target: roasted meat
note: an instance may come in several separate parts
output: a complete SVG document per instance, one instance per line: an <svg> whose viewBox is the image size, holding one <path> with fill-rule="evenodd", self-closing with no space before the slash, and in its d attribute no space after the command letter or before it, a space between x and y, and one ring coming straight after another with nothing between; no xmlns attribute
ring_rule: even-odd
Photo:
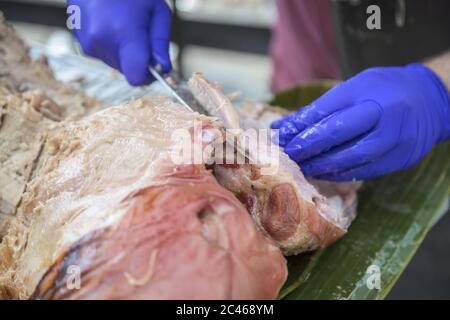
<svg viewBox="0 0 450 320"><path fill-rule="evenodd" d="M106 109L76 122L65 123L50 133L41 155L43 159L36 172L17 214L2 243L3 259L2 285L13 297L28 298L32 293L34 298L77 299L192 299L274 299L286 277L286 263L279 249L258 232L243 205L228 191L221 186L203 164L188 163L174 164L172 156L183 141L173 136L175 130L185 129L200 141L203 149L214 142L221 129L214 119L188 112L182 107L165 98L145 98L126 105ZM79 272L80 290L67 285L73 277L73 272Z"/></svg>

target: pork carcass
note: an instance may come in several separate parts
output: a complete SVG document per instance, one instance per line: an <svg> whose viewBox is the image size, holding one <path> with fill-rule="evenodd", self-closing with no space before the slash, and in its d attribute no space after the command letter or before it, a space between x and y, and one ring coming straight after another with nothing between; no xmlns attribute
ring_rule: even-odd
<svg viewBox="0 0 450 320"><path fill-rule="evenodd" d="M291 255L328 246L343 236L356 214L356 191L359 185L352 185L343 198L341 193L333 191L327 193L328 197L320 193L315 186L305 179L297 164L280 150L278 159L277 171L269 174L262 172L266 164L260 163L248 163L232 165L228 164L217 164L214 168L214 173L219 182L238 197L245 205L262 231L273 240L282 250L285 255ZM212 115L217 117L229 128L233 131L250 126L260 126L258 119L247 119L235 110L230 100L219 85L209 82L200 74L195 74L188 83L191 91L199 103ZM242 147L249 158L257 159L260 151L256 143ZM269 139L270 149L278 148ZM335 186L325 183L321 183L334 190ZM237 144L244 142L238 137ZM261 109L260 116L264 113Z"/></svg>
<svg viewBox="0 0 450 320"><path fill-rule="evenodd" d="M43 160L37 169L0 249L2 277L0 287L12 297L58 299L274 299L287 275L286 262L279 249L259 232L244 207L231 193L221 186L203 164L188 163L178 164L172 160L182 141L172 135L176 130L185 129L200 141L203 149L214 143L221 128L214 119L187 111L181 106L166 98L144 98L125 105L106 109L76 122L70 122L53 129L47 139L41 156Z"/></svg>

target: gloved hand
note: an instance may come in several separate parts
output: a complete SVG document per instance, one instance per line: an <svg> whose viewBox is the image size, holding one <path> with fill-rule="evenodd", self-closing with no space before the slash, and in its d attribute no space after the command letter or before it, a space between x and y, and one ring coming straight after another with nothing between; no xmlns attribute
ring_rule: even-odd
<svg viewBox="0 0 450 320"><path fill-rule="evenodd" d="M83 50L86 54L100 59L112 67L122 72L131 85L142 85L150 83L153 79L148 70L149 65L161 65L164 72L168 72L172 69L169 54L169 45L172 15L171 10L164 0L68 0L68 5L79 5L81 13L81 30L74 30L74 34L79 41Z"/></svg>
<svg viewBox="0 0 450 320"><path fill-rule="evenodd" d="M308 106L291 115L287 116L272 124L272 129L279 129L280 144L291 158L299 164L305 175L327 180L342 181L360 180L373 178L411 167L422 159L435 144L450 139L450 107L448 90L434 72L419 63L403 67L384 67L368 69L334 88Z"/></svg>

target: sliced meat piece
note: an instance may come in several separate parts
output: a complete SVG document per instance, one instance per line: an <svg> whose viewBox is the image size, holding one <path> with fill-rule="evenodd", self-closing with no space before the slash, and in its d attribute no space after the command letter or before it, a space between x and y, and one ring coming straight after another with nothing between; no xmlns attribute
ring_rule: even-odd
<svg viewBox="0 0 450 320"><path fill-rule="evenodd" d="M175 164L172 157L184 142L174 132L184 130L201 142L203 151L214 142L216 136L222 133L215 119L188 112L181 106L165 98L144 98L125 105L107 109L75 122L68 122L50 132L34 177L17 213L17 217L0 247L0 270L5 270L0 279L0 288L16 297L27 298L35 291L35 297L48 298L240 298L274 298L286 278L286 263L279 250L267 239L259 233L244 208L229 192L219 185L202 163ZM81 290L69 290L64 281L70 280L74 270L81 272Z"/></svg>
<svg viewBox="0 0 450 320"><path fill-rule="evenodd" d="M264 169L268 163L256 163L252 161L246 164L224 165L217 164L214 169L214 174L220 183L235 194L246 206L259 226L282 250L284 254L289 255L328 246L344 235L353 217L346 217L347 212L335 203L318 192L316 188L305 179L298 166L283 152L267 138L267 145L255 144L243 145L244 139L237 138L237 143L241 145L249 159L259 159L262 148L277 151L272 154L279 154L274 165L277 170L268 174ZM220 86L210 83L197 73L189 80L189 85L193 94L206 110L221 120L226 128L239 129L241 123L251 125L252 121L243 120L236 116L237 112L233 109L233 105ZM241 130L239 136L246 134Z"/></svg>

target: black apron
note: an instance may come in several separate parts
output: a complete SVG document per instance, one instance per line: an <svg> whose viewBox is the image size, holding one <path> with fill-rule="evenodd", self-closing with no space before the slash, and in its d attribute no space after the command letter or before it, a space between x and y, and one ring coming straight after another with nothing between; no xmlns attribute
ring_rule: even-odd
<svg viewBox="0 0 450 320"><path fill-rule="evenodd" d="M336 28L336 32L340 63L343 76L347 78L368 67L377 66L402 65L422 60L450 49L450 0L333 0L333 17ZM366 23L370 15L366 11L369 5L378 5L381 13L381 30L370 30Z"/></svg>

